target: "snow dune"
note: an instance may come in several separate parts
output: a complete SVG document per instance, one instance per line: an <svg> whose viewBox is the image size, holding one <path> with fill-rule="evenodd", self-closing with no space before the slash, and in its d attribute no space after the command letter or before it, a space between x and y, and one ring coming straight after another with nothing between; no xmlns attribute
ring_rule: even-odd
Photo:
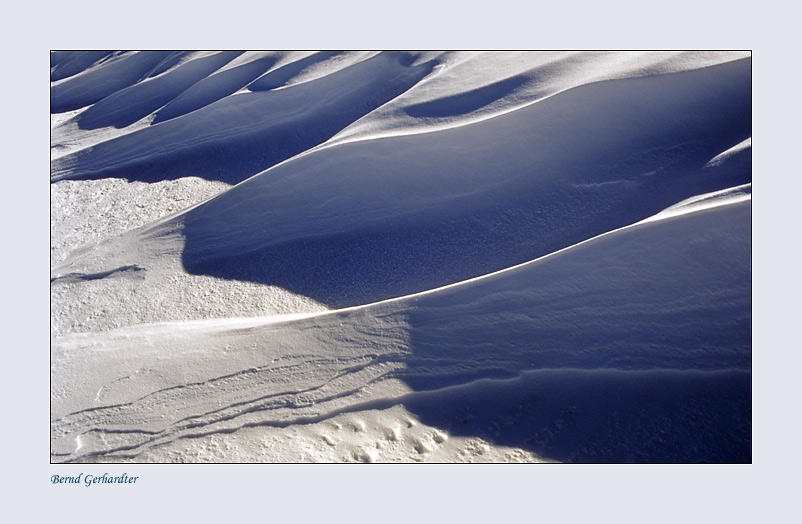
<svg viewBox="0 0 802 524"><path fill-rule="evenodd" d="M56 52L51 54L53 268L51 272L51 456L53 461L363 461L750 462L751 458L751 65L750 53L184 52Z"/></svg>
<svg viewBox="0 0 802 524"><path fill-rule="evenodd" d="M173 53L162 51L144 51L130 54L104 61L102 65L62 81L51 88L51 113L58 113L82 108L99 101L146 78L149 73L163 61L169 58ZM56 68L57 72L60 64Z"/></svg>
<svg viewBox="0 0 802 524"><path fill-rule="evenodd" d="M95 129L103 127L111 127L122 128L130 125L160 108L197 83L239 56L242 52L223 52L200 57L184 63L148 81L139 83L115 92L94 104L74 119L81 129Z"/></svg>
<svg viewBox="0 0 802 524"><path fill-rule="evenodd" d="M750 63L739 61L703 70L663 76L603 82L577 88L521 109L470 125L428 133L338 144L302 155L256 176L180 218L186 243L181 260L190 272L275 285L308 296L333 307L349 306L416 292L473 277L529 260L604 232L641 220L685 198L749 182L749 165L728 164L703 172L706 162L751 134Z"/></svg>
<svg viewBox="0 0 802 524"><path fill-rule="evenodd" d="M93 146L55 160L52 165L51 179L115 177L147 181L193 176L232 183L323 142L355 120L409 88L430 72L431 64L408 67L403 62L403 56L395 54L381 54L325 76L314 82L302 83L287 89L263 92L250 92L226 98L192 112L184 118L176 118Z"/></svg>

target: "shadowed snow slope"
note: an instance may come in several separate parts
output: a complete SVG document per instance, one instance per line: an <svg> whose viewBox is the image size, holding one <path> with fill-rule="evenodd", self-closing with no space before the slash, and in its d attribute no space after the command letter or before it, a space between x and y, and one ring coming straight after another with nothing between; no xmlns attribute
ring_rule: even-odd
<svg viewBox="0 0 802 524"><path fill-rule="evenodd" d="M252 60L203 79L166 105L156 113L153 122L154 124L186 114L216 101L236 92L248 84L271 67L277 62L278 57L267 55Z"/></svg>
<svg viewBox="0 0 802 524"><path fill-rule="evenodd" d="M304 83L273 91L246 92L220 100L190 113L96 145L55 160L52 164L51 180L99 178L113 176L133 180L152 181L189 176L196 176L232 183L323 142L360 117L408 89L431 71L432 63L407 68L401 54L383 53L311 82ZM208 91L198 89L186 103L201 106L207 101ZM238 84L241 80L234 75L226 81ZM174 70L175 75L193 63L188 63Z"/></svg>
<svg viewBox="0 0 802 524"><path fill-rule="evenodd" d="M182 261L189 272L277 285L335 307L349 306L425 290L511 266L647 217L687 197L751 182L751 163L725 163L704 169L712 158L748 137L751 132L751 67L748 59L690 72L590 84L561 93L533 105L474 124L436 132L338 144L301 155L252 178L180 218L186 242Z"/></svg>
<svg viewBox="0 0 802 524"><path fill-rule="evenodd" d="M532 262L482 278L433 291L368 306L296 318L247 319L144 326L117 331L61 337L54 346L54 388L53 451L57 460L134 459L146 450L152 459L166 456L180 441L251 428L311 427L344 413L368 413L401 404L422 422L455 435L475 435L491 443L525 449L551 461L741 462L751 460L750 201L724 199L710 208L624 228ZM285 460L294 453L289 441L273 453L273 460Z"/></svg>
<svg viewBox="0 0 802 524"><path fill-rule="evenodd" d="M99 66L67 79L51 88L51 113L58 113L78 109L93 104L118 91L130 86L143 79L162 61L169 58L173 53L165 51L144 51L124 56L118 60L105 62Z"/></svg>
<svg viewBox="0 0 802 524"><path fill-rule="evenodd" d="M150 114L188 89L241 54L241 52L222 52L188 61L164 74L119 91L94 104L76 118L77 125L84 130L112 126L119 128L125 127Z"/></svg>
<svg viewBox="0 0 802 524"><path fill-rule="evenodd" d="M90 67L114 54L110 51L73 52L67 51L65 52L55 52L51 53L51 80L53 82L67 78L90 68Z"/></svg>
<svg viewBox="0 0 802 524"><path fill-rule="evenodd" d="M236 183L337 134L336 142L434 130L467 124L525 106L564 90L599 80L645 76L694 69L747 57L749 53L578 53L358 52L256 52L90 53L63 54L51 72L56 81L51 91L51 112L64 114L66 121L55 127L50 141L54 157L52 180L113 177L147 181L193 176ZM63 113L84 108L86 114ZM160 126L181 116L181 122Z"/></svg>

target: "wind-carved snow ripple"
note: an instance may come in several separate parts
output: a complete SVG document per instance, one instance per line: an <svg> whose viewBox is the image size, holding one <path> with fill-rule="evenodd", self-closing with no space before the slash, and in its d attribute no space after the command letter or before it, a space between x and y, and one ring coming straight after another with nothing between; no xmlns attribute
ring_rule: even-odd
<svg viewBox="0 0 802 524"><path fill-rule="evenodd" d="M192 176L235 183L322 143L350 124L414 86L433 71L434 62L410 65L405 55L391 52L379 54L312 81L273 91L250 91L218 100L179 118L173 118L59 158L51 162L51 181L74 179L123 178L148 182ZM186 102L206 102L208 92L195 92L196 99Z"/></svg>
<svg viewBox="0 0 802 524"><path fill-rule="evenodd" d="M429 133L341 143L298 156L253 177L179 217L186 239L181 263L189 273L277 286L334 308L349 307L423 291L513 266L646 218L686 198L751 182L751 165L735 164L704 168L710 159L748 137L751 132L751 65L748 59L695 71L582 85L521 109L466 126Z"/></svg>
<svg viewBox="0 0 802 524"><path fill-rule="evenodd" d="M287 427L300 421L325 418L331 413L338 412L368 391L381 391L385 381L396 376L408 347L407 332L402 316L394 315L351 324L337 337L338 357L333 357L325 350L333 341L328 337L339 328L347 315L340 314L310 322L300 321L288 329L292 334L288 343L284 329L281 340L270 338L270 329L250 328L233 330L226 336L212 335L208 340L219 345L234 336L241 348L244 340L261 341L261 354L266 363L196 382L178 384L153 391L133 401L82 409L51 422L51 449L55 461L88 461L111 457L132 458L143 450L181 439L232 432L245 427L264 426ZM180 336L165 342L165 351L180 344ZM318 329L321 324L329 326L328 335ZM383 340L381 347L374 346L377 339ZM161 374L168 375L170 370L161 369Z"/></svg>

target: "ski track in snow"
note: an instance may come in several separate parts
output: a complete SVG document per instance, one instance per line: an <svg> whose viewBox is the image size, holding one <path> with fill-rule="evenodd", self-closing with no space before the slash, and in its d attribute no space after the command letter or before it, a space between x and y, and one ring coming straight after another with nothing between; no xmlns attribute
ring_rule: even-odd
<svg viewBox="0 0 802 524"><path fill-rule="evenodd" d="M51 461L268 462L322 461L327 462L750 462L751 451L751 59L748 53L146 52L55 52L51 58Z"/></svg>

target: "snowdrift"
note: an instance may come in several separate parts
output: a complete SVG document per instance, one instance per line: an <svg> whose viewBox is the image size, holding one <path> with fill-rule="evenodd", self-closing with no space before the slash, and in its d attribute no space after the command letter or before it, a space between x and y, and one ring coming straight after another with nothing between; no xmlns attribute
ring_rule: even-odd
<svg viewBox="0 0 802 524"><path fill-rule="evenodd" d="M190 272L275 285L311 297L332 307L345 307L421 291L509 267L647 217L685 198L750 182L749 164L728 163L705 170L709 160L751 135L750 63L742 60L704 70L655 77L603 82L573 89L514 112L451 130L339 144L302 155L256 176L186 214L180 221L186 243L181 260Z"/></svg>
<svg viewBox="0 0 802 524"><path fill-rule="evenodd" d="M51 456L53 461L365 461L750 462L751 450L751 59L747 53L59 52L51 54L51 221L54 232L51 279ZM81 205L100 212L81 219Z"/></svg>
<svg viewBox="0 0 802 524"><path fill-rule="evenodd" d="M750 201L721 200L712 207L625 228L515 268L438 290L371 305L298 318L244 319L135 327L126 330L63 337L54 347L55 389L54 451L64 460L134 458L157 445L165 454L174 441L265 426L282 428L317 423L347 412L368 412L403 405L422 422L455 435L479 435L488 442L525 449L551 460L619 462L749 461L750 447ZM81 372L91 377L76 388Z"/></svg>

